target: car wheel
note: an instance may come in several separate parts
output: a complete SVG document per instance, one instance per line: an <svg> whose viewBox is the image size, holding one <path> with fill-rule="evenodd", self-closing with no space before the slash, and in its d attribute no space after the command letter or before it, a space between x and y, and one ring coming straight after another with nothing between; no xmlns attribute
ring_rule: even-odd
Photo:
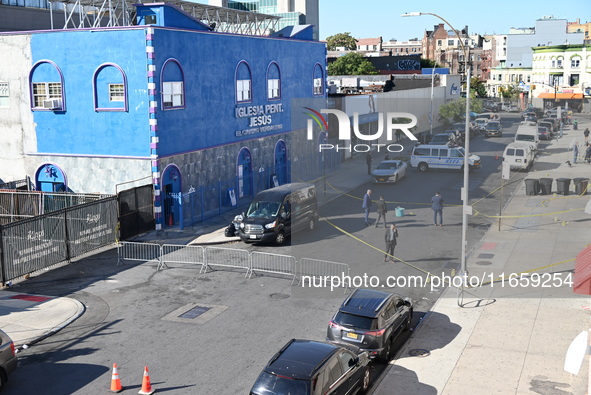
<svg viewBox="0 0 591 395"><path fill-rule="evenodd" d="M370 370L367 366L363 375L361 390L360 394L365 394L369 387L370 379Z"/></svg>
<svg viewBox="0 0 591 395"><path fill-rule="evenodd" d="M281 232L278 232L275 238L275 243L278 245L282 245L285 241L285 235L283 231L279 231Z"/></svg>
<svg viewBox="0 0 591 395"><path fill-rule="evenodd" d="M381 361L385 363L388 363L390 360L392 345L392 339L388 339L384 348L381 356L380 357Z"/></svg>
<svg viewBox="0 0 591 395"><path fill-rule="evenodd" d="M426 172L429 168L428 164L424 162L422 162L418 165L418 169L422 172Z"/></svg>
<svg viewBox="0 0 591 395"><path fill-rule="evenodd" d="M404 330L405 331L407 331L411 329L412 319L412 309L409 314L405 323Z"/></svg>

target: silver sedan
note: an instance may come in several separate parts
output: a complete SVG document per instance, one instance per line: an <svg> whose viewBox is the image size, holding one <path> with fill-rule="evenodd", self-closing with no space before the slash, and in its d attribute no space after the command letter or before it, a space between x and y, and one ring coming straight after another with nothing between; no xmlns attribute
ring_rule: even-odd
<svg viewBox="0 0 591 395"><path fill-rule="evenodd" d="M407 166L406 162L398 160L383 160L371 173L373 183L395 183L406 175L407 170Z"/></svg>

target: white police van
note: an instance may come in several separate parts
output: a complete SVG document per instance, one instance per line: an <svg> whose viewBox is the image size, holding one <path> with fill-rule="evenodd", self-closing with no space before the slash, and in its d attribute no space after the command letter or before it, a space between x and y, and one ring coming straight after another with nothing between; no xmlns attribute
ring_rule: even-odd
<svg viewBox="0 0 591 395"><path fill-rule="evenodd" d="M410 165L417 168L421 171L424 172L430 169L454 169L463 170L465 151L463 147L446 145L418 145L413 148L410 160ZM470 155L468 159L470 170L480 168L481 166L481 160L479 156L474 155Z"/></svg>

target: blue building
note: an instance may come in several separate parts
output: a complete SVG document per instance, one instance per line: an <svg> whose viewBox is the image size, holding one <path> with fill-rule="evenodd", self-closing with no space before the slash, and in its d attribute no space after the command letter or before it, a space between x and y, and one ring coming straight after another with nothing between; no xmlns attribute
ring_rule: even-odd
<svg viewBox="0 0 591 395"><path fill-rule="evenodd" d="M290 157L304 158L314 151L313 141L307 140L305 130L292 127L292 100L326 98L326 44L313 41L311 25L284 29L272 37L222 33L174 6L159 3L138 5L136 25L59 30L0 33L0 50L10 62L0 63L0 130L6 143L0 150L0 178L7 180L31 176L38 190L112 193L151 181L154 187L157 230L164 225L182 225L196 204L203 211L234 203L274 184L291 181ZM217 186L218 192L207 191L206 186Z"/></svg>

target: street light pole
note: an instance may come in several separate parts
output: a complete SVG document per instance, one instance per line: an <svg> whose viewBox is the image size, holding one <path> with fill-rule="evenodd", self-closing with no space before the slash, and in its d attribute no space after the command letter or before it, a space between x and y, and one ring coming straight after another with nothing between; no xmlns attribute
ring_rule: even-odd
<svg viewBox="0 0 591 395"><path fill-rule="evenodd" d="M470 152L469 148L470 144L470 85L471 71L469 65L468 52L458 31L446 20L442 17L434 13L418 12L412 12L401 15L404 17L413 16L431 15L441 20L451 28L457 37L464 54L465 67L464 72L466 76L466 101L465 124L465 140L464 173L463 186L461 194L462 203L462 226L461 249L461 263L459 276L462 278L462 284L465 285L465 281L468 277L466 261L467 257L467 233L468 217L472 212L472 208L468 203L469 171L469 159ZM460 294L463 298L463 285L460 289ZM458 299L458 305L461 306L460 302Z"/></svg>

